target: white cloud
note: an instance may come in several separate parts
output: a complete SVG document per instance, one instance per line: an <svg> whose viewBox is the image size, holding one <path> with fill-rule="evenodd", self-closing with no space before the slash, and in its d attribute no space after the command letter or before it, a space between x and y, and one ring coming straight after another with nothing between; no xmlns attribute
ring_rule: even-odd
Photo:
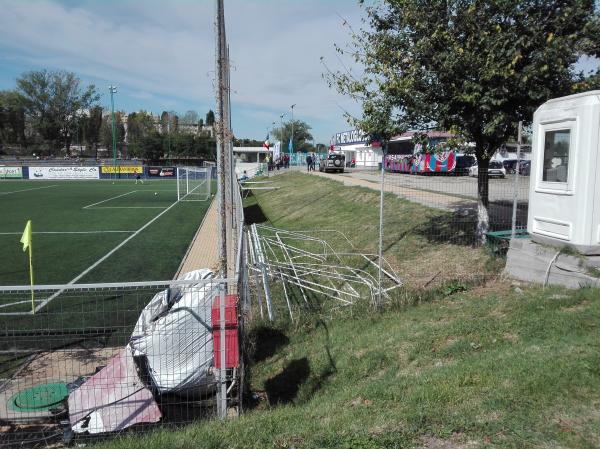
<svg viewBox="0 0 600 449"><path fill-rule="evenodd" d="M121 88L121 93L130 92L130 97L150 101L157 98L156 110L180 104L183 110L192 107L202 111L214 104L213 74L214 66L214 0L197 1L183 0L171 2L158 1L96 2L61 3L56 1L34 1L0 0L0 54L6 58L17 55L26 66L69 69L86 78L116 82ZM349 38L337 13L355 24L362 13L355 1L343 0L332 1L226 0L227 29L232 61L232 99L234 110L234 128L246 135L257 137L293 103L297 103L296 116L314 125L317 139L326 141L332 133L347 128L339 104L356 112L358 107L330 90L322 78L321 55L336 66L333 42L345 42Z"/></svg>

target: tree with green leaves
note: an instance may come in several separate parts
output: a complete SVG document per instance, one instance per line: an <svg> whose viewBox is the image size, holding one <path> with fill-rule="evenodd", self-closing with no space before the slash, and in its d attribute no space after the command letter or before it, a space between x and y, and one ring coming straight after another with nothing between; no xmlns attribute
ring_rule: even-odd
<svg viewBox="0 0 600 449"><path fill-rule="evenodd" d="M84 125L84 130L85 140L87 144L91 149L94 154L95 158L97 158L97 146L100 141L100 137L102 125L102 116L103 112L102 107L98 106L94 106L89 110L89 115L85 117L83 127Z"/></svg>
<svg viewBox="0 0 600 449"><path fill-rule="evenodd" d="M259 140L246 138L239 138L234 137L233 141L233 145L236 147L262 147L264 142Z"/></svg>
<svg viewBox="0 0 600 449"><path fill-rule="evenodd" d="M102 124L100 130L100 141L103 146L109 150L112 156L112 114L105 114L102 119ZM115 131L116 143L118 151L123 146L125 138L125 128L123 122L124 112L120 111L115 111Z"/></svg>
<svg viewBox="0 0 600 449"><path fill-rule="evenodd" d="M81 116L98 102L100 96L93 85L83 87L80 79L73 72L40 70L28 72L17 79L17 91L23 99L23 103L28 119L33 127L53 149L60 144L64 145L69 156L72 138L80 121Z"/></svg>
<svg viewBox="0 0 600 449"><path fill-rule="evenodd" d="M197 112L193 110L189 110L182 116L181 121L181 123L185 125L197 125L199 120L199 116Z"/></svg>
<svg viewBox="0 0 600 449"><path fill-rule="evenodd" d="M26 141L25 136L25 111L23 99L16 91L0 91L0 146L9 145L24 145Z"/></svg>
<svg viewBox="0 0 600 449"><path fill-rule="evenodd" d="M145 136L140 140L139 144L141 151L141 157L149 161L154 162L158 162L163 158L164 154L163 137L156 131L152 131L151 133Z"/></svg>
<svg viewBox="0 0 600 449"><path fill-rule="evenodd" d="M206 115L206 117L205 122L206 126L214 126L215 122L215 115L213 111L211 110L210 109Z"/></svg>
<svg viewBox="0 0 600 449"><path fill-rule="evenodd" d="M598 75L587 78L573 70L574 65L583 54L597 55L600 20L593 0L565 0L558 3L554 0L445 0L383 0L365 7L368 27L359 31L352 31L353 45L348 48L337 48L339 52L350 55L365 71L358 77L349 71L329 72L329 81L339 92L352 96L363 103L363 121L375 123L375 128L394 122L401 128L427 129L432 127L456 131L466 140L475 143L473 151L478 161L478 234L483 242L489 225L488 167L490 158L501 145L516 134L518 121L531 122L534 110L548 99L591 87ZM396 118L382 119L381 112L389 115L396 114Z"/></svg>
<svg viewBox="0 0 600 449"><path fill-rule="evenodd" d="M157 132L152 115L145 111L141 110L141 111L130 113L127 120L128 130L127 128L128 144L128 153L133 156L141 158L145 157L144 151L142 147L142 141L147 137L155 132Z"/></svg>
<svg viewBox="0 0 600 449"><path fill-rule="evenodd" d="M280 127L274 129L272 133L276 139L282 142L282 146L281 150L284 152L288 152L288 147L290 139L292 135L292 127L293 129L293 152L304 152L313 151L313 145L308 142L313 140L313 136L309 131L313 128L305 122L300 120L294 120L283 123L283 129Z"/></svg>

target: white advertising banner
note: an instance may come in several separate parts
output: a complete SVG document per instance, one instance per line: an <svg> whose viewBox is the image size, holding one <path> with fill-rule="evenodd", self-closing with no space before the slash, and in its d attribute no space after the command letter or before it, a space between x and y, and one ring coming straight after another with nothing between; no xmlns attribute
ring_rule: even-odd
<svg viewBox="0 0 600 449"><path fill-rule="evenodd" d="M63 167L29 167L29 179L99 179L99 167L85 167L65 166Z"/></svg>

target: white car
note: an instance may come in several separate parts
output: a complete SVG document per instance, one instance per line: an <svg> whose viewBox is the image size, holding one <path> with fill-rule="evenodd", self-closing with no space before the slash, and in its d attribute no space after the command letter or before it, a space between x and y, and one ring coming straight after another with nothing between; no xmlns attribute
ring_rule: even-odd
<svg viewBox="0 0 600 449"><path fill-rule="evenodd" d="M489 162L488 171L488 177L493 178L491 177L495 177L506 178L506 170L502 162L493 160ZM469 176L478 177L478 165L475 165L469 168Z"/></svg>

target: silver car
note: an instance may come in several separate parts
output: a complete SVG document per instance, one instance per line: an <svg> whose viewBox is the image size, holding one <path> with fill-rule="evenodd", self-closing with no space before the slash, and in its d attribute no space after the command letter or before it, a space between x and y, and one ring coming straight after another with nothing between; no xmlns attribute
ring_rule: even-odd
<svg viewBox="0 0 600 449"><path fill-rule="evenodd" d="M345 165L345 155L338 153L329 153L326 158L320 160L319 165L319 172L326 172L330 171L343 173Z"/></svg>

